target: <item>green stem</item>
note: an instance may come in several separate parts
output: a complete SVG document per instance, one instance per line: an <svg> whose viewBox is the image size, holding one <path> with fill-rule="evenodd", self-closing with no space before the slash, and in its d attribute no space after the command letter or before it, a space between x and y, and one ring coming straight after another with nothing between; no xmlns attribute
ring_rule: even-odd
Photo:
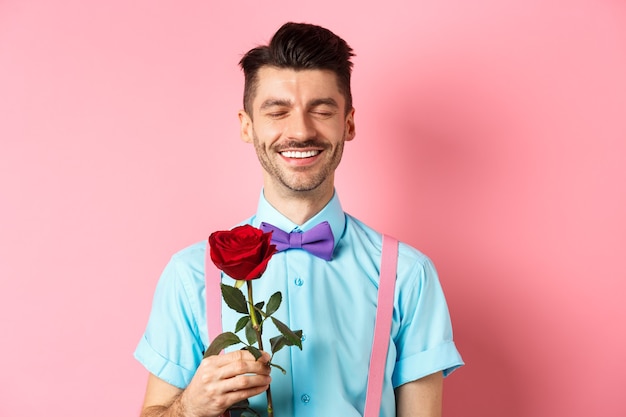
<svg viewBox="0 0 626 417"><path fill-rule="evenodd" d="M263 351L263 346L260 328L259 324L256 318L256 311L253 299L252 281L246 281L248 292L248 301L250 305L250 315L252 326L255 331L258 344L259 350ZM268 386L268 389L266 390L267 404L268 417L274 417L273 409L273 405L271 391L271 387Z"/></svg>
<svg viewBox="0 0 626 417"><path fill-rule="evenodd" d="M256 317L256 310L255 305L253 300L252 281L246 281L248 293L248 300L251 320L253 328L257 331L257 340L259 343L259 348L261 349L262 340L258 337L258 332L260 329L259 324Z"/></svg>

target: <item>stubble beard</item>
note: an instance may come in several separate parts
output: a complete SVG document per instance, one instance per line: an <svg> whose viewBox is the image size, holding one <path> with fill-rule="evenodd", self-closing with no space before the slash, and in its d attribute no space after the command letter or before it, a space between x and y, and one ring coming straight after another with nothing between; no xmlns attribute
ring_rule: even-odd
<svg viewBox="0 0 626 417"><path fill-rule="evenodd" d="M294 142L288 144L290 149L303 148L311 146L323 148L322 156L325 160L323 165L319 171L315 173L307 173L310 167L304 167L301 169L295 168L295 173L283 168L277 164L272 162L270 155L279 155L280 149L285 147L285 144L267 149L260 144L255 133L253 135L253 142L258 159L263 169L275 180L279 182L282 186L291 191L300 193L314 191L319 187L330 177L331 177L341 161L345 141L343 139L333 151L329 145L318 141L314 139L303 142Z"/></svg>

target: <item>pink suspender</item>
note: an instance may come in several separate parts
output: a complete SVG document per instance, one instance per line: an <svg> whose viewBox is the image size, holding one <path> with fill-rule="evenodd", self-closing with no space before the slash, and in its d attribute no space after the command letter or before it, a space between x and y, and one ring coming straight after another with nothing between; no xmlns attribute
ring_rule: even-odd
<svg viewBox="0 0 626 417"><path fill-rule="evenodd" d="M218 335L222 333L221 308L221 290L220 286L221 280L209 280L208 277L221 277L221 272L215 265L210 258L210 249L207 241L205 260L205 280L206 302L207 323L208 331L208 338L209 342Z"/></svg>
<svg viewBox="0 0 626 417"><path fill-rule="evenodd" d="M378 303L368 380L364 417L375 417L380 415L380 409L387 354L391 329L396 277L396 263L398 252L398 243L396 239L383 234L383 239L378 296ZM222 333L221 314L221 292L218 285L209 285L210 280L206 279L207 323L209 340ZM221 273L210 259L209 247L207 243L205 266L205 277L217 277ZM219 279L213 282L220 283Z"/></svg>
<svg viewBox="0 0 626 417"><path fill-rule="evenodd" d="M392 321L396 275L396 263L398 252L398 242L390 236L383 235L383 239L378 296L378 303L369 373L364 417L374 417L380 415L380 409L384 376Z"/></svg>

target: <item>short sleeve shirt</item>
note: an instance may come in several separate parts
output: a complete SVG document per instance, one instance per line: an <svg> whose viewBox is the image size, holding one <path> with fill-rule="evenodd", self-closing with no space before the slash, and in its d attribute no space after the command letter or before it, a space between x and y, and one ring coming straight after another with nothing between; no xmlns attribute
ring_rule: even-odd
<svg viewBox="0 0 626 417"><path fill-rule="evenodd" d="M336 194L325 208L305 224L298 226L283 216L261 196L256 214L244 222L258 227L263 221L287 231L305 231L323 221L328 221L333 231L335 247L331 262L318 258L301 249L293 249L274 254L263 277L253 282L255 302L266 301L276 291L282 292L283 302L275 316L294 330L302 330L302 351L295 347L281 349L273 358L287 373L272 371L272 392L274 407L282 416L317 417L324 415L363 416L370 355L374 332L382 241L382 235L344 212ZM395 417L395 387L439 371L447 375L464 363L454 344L450 318L445 298L435 269L429 258L411 246L400 242L392 326L383 389L381 416ZM208 344L209 336L207 331L204 264L206 245L205 240L175 254L165 268L157 285L147 327L134 355L149 371L166 382L183 389L189 384ZM222 302L222 326L225 331L233 331L240 314L231 310ZM264 415L265 395L250 398L251 406ZM269 347L269 338L279 334L273 325L266 323L264 330L264 345ZM222 274L223 283L232 285L234 281Z"/></svg>

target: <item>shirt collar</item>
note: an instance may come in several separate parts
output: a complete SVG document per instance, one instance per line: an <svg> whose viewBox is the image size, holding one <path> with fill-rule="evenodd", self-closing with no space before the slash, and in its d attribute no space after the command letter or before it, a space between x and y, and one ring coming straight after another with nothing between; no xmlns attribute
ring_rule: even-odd
<svg viewBox="0 0 626 417"><path fill-rule="evenodd" d="M323 209L305 223L300 226L288 219L275 208L266 200L262 190L256 214L250 221L251 225L258 228L261 222L267 222L287 232L291 232L295 230L307 231L321 222L326 221L330 224L334 239L335 247L343 235L346 223L345 214L341 206L337 193L334 192L333 197Z"/></svg>

